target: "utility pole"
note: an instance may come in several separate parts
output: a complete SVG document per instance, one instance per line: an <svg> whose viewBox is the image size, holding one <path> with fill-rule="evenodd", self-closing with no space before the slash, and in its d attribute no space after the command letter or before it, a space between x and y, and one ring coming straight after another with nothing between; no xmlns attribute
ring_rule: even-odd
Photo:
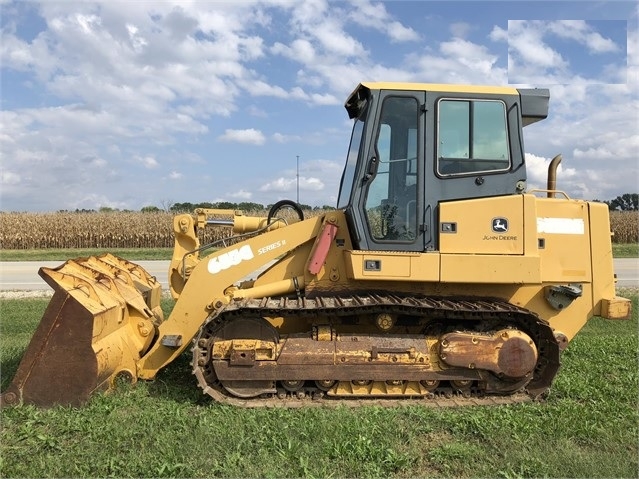
<svg viewBox="0 0 639 479"><path fill-rule="evenodd" d="M297 203L299 204L299 163L299 155L296 156L297 162L297 171L296 175L297 185Z"/></svg>

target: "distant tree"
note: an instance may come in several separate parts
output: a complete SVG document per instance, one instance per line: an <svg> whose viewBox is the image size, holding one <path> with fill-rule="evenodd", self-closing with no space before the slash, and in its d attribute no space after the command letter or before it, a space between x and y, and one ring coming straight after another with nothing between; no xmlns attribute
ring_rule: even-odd
<svg viewBox="0 0 639 479"><path fill-rule="evenodd" d="M316 210L335 210L337 209L333 206L325 205L321 205L323 206L317 206L312 209Z"/></svg>
<svg viewBox="0 0 639 479"><path fill-rule="evenodd" d="M102 213L109 213L119 211L116 209L111 207L105 206L101 206L98 211Z"/></svg>
<svg viewBox="0 0 639 479"><path fill-rule="evenodd" d="M201 208L208 209L215 208L214 204L209 202L203 202L201 203L197 203L195 206L195 208Z"/></svg>
<svg viewBox="0 0 639 479"><path fill-rule="evenodd" d="M631 194L627 193L622 195L621 195L610 201L604 201L608 206L611 211L617 210L626 211L635 211L639 210L639 194L635 193Z"/></svg>
<svg viewBox="0 0 639 479"><path fill-rule="evenodd" d="M140 211L144 213L154 213L162 211L159 208L155 206L143 206Z"/></svg>
<svg viewBox="0 0 639 479"><path fill-rule="evenodd" d="M174 203L172 200L166 199L164 199L160 201L160 202L162 209L167 212L174 211L173 208Z"/></svg>
<svg viewBox="0 0 639 479"><path fill-rule="evenodd" d="M305 204L299 204L300 208L303 210L311 211L313 209L312 206Z"/></svg>
<svg viewBox="0 0 639 479"><path fill-rule="evenodd" d="M169 209L169 211L174 212L184 213L185 212L191 212L195 209L195 205L189 202L185 202L183 203L172 203Z"/></svg>
<svg viewBox="0 0 639 479"><path fill-rule="evenodd" d="M215 208L222 209L237 209L237 204L235 203L224 201L219 202L215 203Z"/></svg>

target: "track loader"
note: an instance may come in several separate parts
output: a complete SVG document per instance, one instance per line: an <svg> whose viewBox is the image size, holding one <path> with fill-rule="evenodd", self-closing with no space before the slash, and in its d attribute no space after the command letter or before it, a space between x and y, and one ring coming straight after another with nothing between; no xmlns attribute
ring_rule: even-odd
<svg viewBox="0 0 639 479"><path fill-rule="evenodd" d="M118 377L152 380L160 370L183 354L190 355L194 383L215 400L243 406L364 403L368 400L467 404L502 403L546 396L559 369L562 351L592 315L621 319L630 317L630 301L616 296L607 205L571 199L554 186L560 155L549 166L547 190L528 191L522 129L548 116L549 91L545 89L398 83L361 83L344 103L353 127L336 209L305 220L295 202L278 202L265 218L250 217L234 211L202 210L174 217L175 248L169 271L170 291L176 303L168 319L162 318L160 284L140 266L111 255L70 260L56 269L40 268L40 274L56 291L8 389L1 396L2 404L81 405L93 392L111 388ZM235 235L221 244L201 245L197 231L210 226L232 226ZM300 218L284 221L287 208Z"/></svg>

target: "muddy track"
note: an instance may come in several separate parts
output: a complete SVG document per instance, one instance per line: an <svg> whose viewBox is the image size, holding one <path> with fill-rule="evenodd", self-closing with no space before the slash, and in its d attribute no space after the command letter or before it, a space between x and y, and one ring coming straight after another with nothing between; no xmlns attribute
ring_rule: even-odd
<svg viewBox="0 0 639 479"><path fill-rule="evenodd" d="M529 311L499 299L403 296L385 293L357 294L335 296L247 299L227 305L211 314L193 341L193 372L202 390L216 401L243 407L275 407L388 405L417 404L435 407L506 404L523 402L542 397L548 390L559 367L559 347L548 323ZM211 340L225 325L238 320L260 317L294 317L322 323L328 317L337 317L344 321L360 315L389 314L412 318L417 322L429 324L471 325L476 332L499 325L506 325L526 332L534 341L539 354L532 376L519 387L516 382L504 382L502 387L499 379L490 375L490 394L486 394L485 380L476 381L467 389L452 388L448 381L424 394L412 396L406 392L402 397L380 397L374 394L368 397L332 396L324 390L306 384L297 392L278 387L276 391L251 398L233 397L224 386L224 382L217 379L211 353ZM494 393L503 387L501 394Z"/></svg>

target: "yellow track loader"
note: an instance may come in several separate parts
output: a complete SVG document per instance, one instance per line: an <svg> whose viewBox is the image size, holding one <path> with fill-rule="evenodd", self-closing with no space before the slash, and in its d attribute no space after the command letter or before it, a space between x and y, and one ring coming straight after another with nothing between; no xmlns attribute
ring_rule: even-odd
<svg viewBox="0 0 639 479"><path fill-rule="evenodd" d="M202 210L174 217L175 248L168 275L175 306L165 321L160 308L160 284L141 267L111 255L71 260L56 269L41 268L40 274L56 291L9 388L1 396L2 405L33 404L82 404L95 391L111 388L118 377L149 380L181 354L190 354L195 384L215 400L243 406L364 403L368 400L468 404L501 403L545 396L560 366L561 352L592 315L622 319L630 317L630 301L616 296L607 205L577 200L554 188L559 155L549 166L547 190L528 191L522 128L548 116L549 91L545 89L398 83L361 83L344 104L353 127L336 209L306 220L294 201L277 202L265 218L249 217L234 211ZM197 233L205 227L231 225L236 235L220 244L201 245ZM292 208L295 218L286 220L284 212Z"/></svg>

